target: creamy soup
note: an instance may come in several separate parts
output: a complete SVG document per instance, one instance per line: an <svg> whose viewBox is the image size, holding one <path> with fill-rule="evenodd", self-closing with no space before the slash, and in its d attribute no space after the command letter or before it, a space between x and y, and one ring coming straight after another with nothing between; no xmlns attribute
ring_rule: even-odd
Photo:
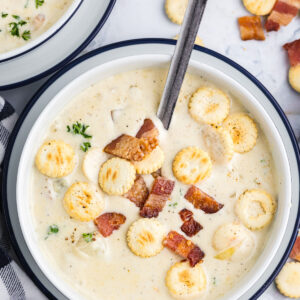
<svg viewBox="0 0 300 300"><path fill-rule="evenodd" d="M155 68L127 72L110 77L92 85L77 96L70 103L57 117L46 131L43 142L52 140L60 140L71 146L75 153L75 167L69 175L62 178L45 177L34 165L32 171L32 209L41 251L57 275L85 299L169 299L178 298L171 290L172 283L177 289L176 282L166 284L167 271L175 264L185 259L165 246L158 254L147 258L136 255L128 247L126 235L132 223L140 218L140 208L123 196L109 195L100 188L98 182L98 175L101 165L113 156L102 152L105 146L122 134L126 134L134 137L142 125L145 118L151 119L159 131L159 145L165 155L161 170L161 176L174 181L175 185L171 195L162 210L155 219L165 228L166 236L169 231L175 231L201 248L205 255L200 265L205 274L206 281L193 297L197 299L218 299L232 289L253 266L263 249L267 239L270 224L265 224L264 228L253 230L236 213L237 201L246 190L263 190L276 201L276 183L272 158L266 137L259 127L255 146L250 151L243 153L235 152L230 160L221 162L211 158L212 164L210 175L193 184L224 206L215 213L208 213L196 207L184 197L191 184L186 184L174 176L172 165L175 157L181 149L192 146L202 149L211 156L211 148L205 141L203 132L209 125L196 121L189 112L188 105L191 95L201 87L218 87L198 76L187 73L169 130L165 130L156 114L163 89L167 70ZM95 185L104 204L100 214L112 211L126 216L126 221L108 237L100 235L93 221L83 222L69 215L62 202L67 190L74 182L87 182ZM201 224L203 228L196 234L190 237L180 229L183 223L178 212L185 208L192 212L194 220ZM234 224L241 227L243 238L232 244L233 239L225 228L225 224ZM247 110L228 91L224 91L230 99L230 108L229 115ZM98 155L91 159L88 179L83 172L82 166L85 155L98 148ZM85 131L88 136L74 133L72 125L77 122L89 126ZM266 208L258 201L253 201L251 209L259 216L266 212ZM142 175L150 191L155 178L150 174ZM195 283L191 282L179 283L187 290ZM186 268L193 268L187 264Z"/></svg>
<svg viewBox="0 0 300 300"><path fill-rule="evenodd" d="M52 25L56 23L67 10L74 0L1 0L0 9L0 53L4 53L20 47L35 39L48 30Z"/></svg>

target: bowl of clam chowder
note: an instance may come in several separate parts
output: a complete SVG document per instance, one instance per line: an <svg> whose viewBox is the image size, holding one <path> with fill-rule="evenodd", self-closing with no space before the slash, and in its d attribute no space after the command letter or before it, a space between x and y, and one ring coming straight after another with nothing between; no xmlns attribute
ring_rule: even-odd
<svg viewBox="0 0 300 300"><path fill-rule="evenodd" d="M299 182L293 179L300 175L293 160L298 151L293 148L290 136L274 101L254 79L237 65L212 51L198 47L193 53L189 69L184 81L169 130L165 130L156 114L166 77L173 47L172 42L150 42L146 44L136 42L96 50L84 58L76 61L52 82L48 82L48 89L54 91L55 81L63 83L39 115L26 140L18 169L17 196L18 213L23 234L31 253L46 276L66 297L76 299L248 299L258 294L274 272L291 240L297 219Z"/></svg>
<svg viewBox="0 0 300 300"><path fill-rule="evenodd" d="M0 62L28 52L47 40L63 27L76 11L82 1L83 0L18 0L14 1L6 0L2 0L0 10Z"/></svg>

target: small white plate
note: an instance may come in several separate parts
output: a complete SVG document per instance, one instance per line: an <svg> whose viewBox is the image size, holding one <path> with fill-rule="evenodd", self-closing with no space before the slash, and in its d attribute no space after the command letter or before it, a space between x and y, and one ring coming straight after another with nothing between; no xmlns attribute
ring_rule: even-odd
<svg viewBox="0 0 300 300"><path fill-rule="evenodd" d="M14 58L0 63L0 90L15 88L29 83L39 79L52 73L78 55L88 44L92 40L102 27L107 19L116 1L117 0L83 0L83 2L73 16L64 27L47 41L33 50Z"/></svg>

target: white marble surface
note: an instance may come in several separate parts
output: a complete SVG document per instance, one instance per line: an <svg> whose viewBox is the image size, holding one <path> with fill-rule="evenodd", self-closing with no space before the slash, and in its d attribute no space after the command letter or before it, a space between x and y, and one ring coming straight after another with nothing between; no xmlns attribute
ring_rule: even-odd
<svg viewBox="0 0 300 300"><path fill-rule="evenodd" d="M288 116L299 140L300 136L300 95L293 91L290 87L287 80L288 64L287 56L281 45L285 43L300 38L300 17L296 18L288 27L282 28L279 32L268 33L265 41L250 41L244 42L240 40L236 18L247 14L240 0L209 0L199 32L199 36L203 39L205 46L229 57L243 66L264 84L278 101ZM88 47L86 51L107 44L123 40L136 38L155 37L171 38L178 34L180 27L170 22L164 14L164 0L117 0L117 3L108 21L96 38ZM45 80L45 79L28 86L8 91L0 92L16 109L20 113L30 98ZM285 299L276 290L273 284L260 299L266 300L277 299Z"/></svg>

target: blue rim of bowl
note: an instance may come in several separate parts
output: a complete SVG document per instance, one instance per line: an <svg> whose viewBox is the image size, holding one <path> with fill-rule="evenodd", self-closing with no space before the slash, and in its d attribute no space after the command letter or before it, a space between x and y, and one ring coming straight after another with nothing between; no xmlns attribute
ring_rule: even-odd
<svg viewBox="0 0 300 300"><path fill-rule="evenodd" d="M25 51L7 58L5 59L0 60L0 63L8 61L18 57L24 55L38 47L43 44L59 32L69 21L74 15L77 11L83 2L85 0L81 0L77 7L76 8L65 22L55 31L49 36L33 47Z"/></svg>
<svg viewBox="0 0 300 300"><path fill-rule="evenodd" d="M15 88L29 84L33 82L41 79L53 73L64 66L71 60L77 56L83 49L87 47L90 42L92 41L103 26L108 18L117 0L110 0L109 4L105 11L103 16L98 23L92 32L84 41L79 47L68 56L54 66L47 70L37 75L22 81L11 84L0 86L0 90L7 90ZM79 5L70 17L58 30L49 37L34 47L30 49L25 52L15 56L13 58L24 54L36 48L47 41L61 30L74 15L79 8L85 0L82 0ZM0 61L0 63L12 59L10 58Z"/></svg>
<svg viewBox="0 0 300 300"><path fill-rule="evenodd" d="M68 71L85 60L96 55L121 47L142 44L164 44L175 45L176 41L168 39L156 38L148 38L144 39L137 39L124 41L108 45L94 50L82 56L71 62L50 78L36 93L31 99L24 109L17 122L12 133L11 133L4 159L3 168L2 191L2 204L5 220L13 247L25 271L45 295L52 299L56 299L40 281L36 276L26 261L14 235L13 228L9 216L7 201L7 192L6 187L7 175L10 157L15 141L16 137L23 122L32 107L47 88L61 76ZM279 104L266 88L255 77L242 67L230 59L212 50L199 46L195 45L194 49L205 53L221 60L238 70L249 79L261 90L271 103L276 110L286 128L293 146L297 161L298 170L300 170L300 153L298 144L292 128L287 118ZM294 243L298 234L298 229L300 225L300 206L298 209L297 218L290 241L284 254L275 270L268 279L249 300L257 299L269 286L273 281L287 260Z"/></svg>

